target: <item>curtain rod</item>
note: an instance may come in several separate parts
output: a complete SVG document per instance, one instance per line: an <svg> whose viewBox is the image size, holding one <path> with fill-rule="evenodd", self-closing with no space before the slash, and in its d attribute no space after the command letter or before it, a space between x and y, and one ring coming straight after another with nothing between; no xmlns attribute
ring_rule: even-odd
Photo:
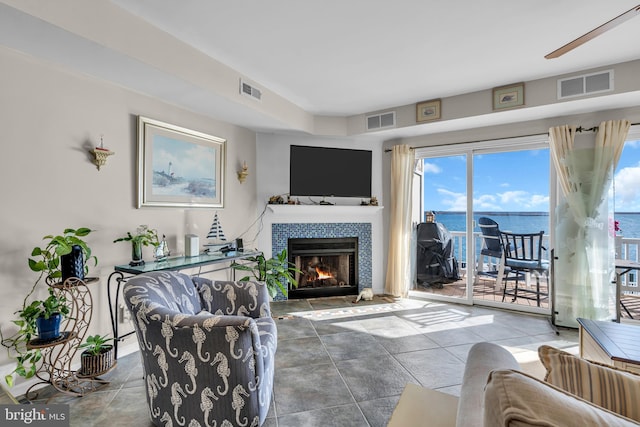
<svg viewBox="0 0 640 427"><path fill-rule="evenodd" d="M537 134L533 134L521 135L499 138L490 138L481 140L469 141L458 142L443 144L431 145L425 146L411 147L409 148L413 150L423 148L432 148L446 146L450 146L464 144L476 143L492 141L497 141L516 138L528 137L544 135L546 133L539 133ZM587 132L591 131L596 132L598 129L598 125L590 128L584 128L580 125L576 130L576 132ZM392 151L392 149L385 149L384 152L386 153ZM632 123L631 126L640 125L640 122L636 123ZM548 131L545 135L549 135Z"/></svg>
<svg viewBox="0 0 640 427"><path fill-rule="evenodd" d="M491 138L480 140L470 141L466 141L450 143L441 144L415 147L410 147L410 149L430 148L435 147L449 146L465 144L473 143L477 143L491 141L497 141L516 138L544 135L544 133L540 133L536 134L532 134L514 136L499 138ZM385 149L384 152L391 152L393 149ZM548 131L546 134L548 135Z"/></svg>

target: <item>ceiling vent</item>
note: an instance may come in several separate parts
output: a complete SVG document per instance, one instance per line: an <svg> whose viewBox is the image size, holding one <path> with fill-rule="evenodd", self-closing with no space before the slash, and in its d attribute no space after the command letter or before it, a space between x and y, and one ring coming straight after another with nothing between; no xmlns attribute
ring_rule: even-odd
<svg viewBox="0 0 640 427"><path fill-rule="evenodd" d="M614 70L608 70L595 73L587 74L558 80L557 85L558 99L562 99L588 95L598 93L612 91L614 84Z"/></svg>
<svg viewBox="0 0 640 427"><path fill-rule="evenodd" d="M243 95L248 96L256 100L261 101L262 93L259 89L252 85L240 79L240 93Z"/></svg>
<svg viewBox="0 0 640 427"><path fill-rule="evenodd" d="M369 131L378 130L387 128L391 128L395 127L396 123L396 114L395 110L390 112L386 112L372 115L366 115L366 130Z"/></svg>

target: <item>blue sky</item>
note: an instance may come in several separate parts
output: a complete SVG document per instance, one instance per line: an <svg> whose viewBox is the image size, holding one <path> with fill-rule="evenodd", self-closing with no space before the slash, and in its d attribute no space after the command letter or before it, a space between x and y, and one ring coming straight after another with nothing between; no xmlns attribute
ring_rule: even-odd
<svg viewBox="0 0 640 427"><path fill-rule="evenodd" d="M640 212L640 140L626 143L617 168L614 181L615 191L615 212Z"/></svg>
<svg viewBox="0 0 640 427"><path fill-rule="evenodd" d="M549 149L476 155L474 161L474 211L527 211L532 212L549 210ZM447 157L424 159L424 184L425 210L444 211L466 211L466 156L452 156ZM615 174L616 212L640 212L640 140L626 143Z"/></svg>

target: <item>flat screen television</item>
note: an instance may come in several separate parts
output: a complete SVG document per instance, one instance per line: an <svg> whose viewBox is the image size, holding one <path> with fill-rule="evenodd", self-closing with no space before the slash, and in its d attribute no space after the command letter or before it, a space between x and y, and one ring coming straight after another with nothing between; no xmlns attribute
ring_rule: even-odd
<svg viewBox="0 0 640 427"><path fill-rule="evenodd" d="M333 148L292 145L290 149L290 196L343 197L350 197L371 198L372 171L372 151L364 150Z"/></svg>

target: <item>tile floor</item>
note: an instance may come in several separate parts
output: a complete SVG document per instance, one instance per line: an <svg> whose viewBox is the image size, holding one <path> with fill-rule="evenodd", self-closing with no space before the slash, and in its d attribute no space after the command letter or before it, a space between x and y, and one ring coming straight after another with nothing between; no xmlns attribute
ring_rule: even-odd
<svg viewBox="0 0 640 427"><path fill-rule="evenodd" d="M458 395L467 352L474 342L491 341L507 347L521 363L524 370L537 375L542 373L537 357L536 348L544 342L577 354L578 331L563 329L556 332L546 318L491 309L417 300L394 300L378 297L371 301L352 304L352 297L277 302L272 304L273 315L277 318L279 338L277 354L273 403L264 427L385 426L406 383L412 383ZM80 398L42 393L52 403L66 403L70 404L71 426L151 426L147 413L142 372L138 352L118 359L118 366L106 376L111 382L97 391Z"/></svg>

